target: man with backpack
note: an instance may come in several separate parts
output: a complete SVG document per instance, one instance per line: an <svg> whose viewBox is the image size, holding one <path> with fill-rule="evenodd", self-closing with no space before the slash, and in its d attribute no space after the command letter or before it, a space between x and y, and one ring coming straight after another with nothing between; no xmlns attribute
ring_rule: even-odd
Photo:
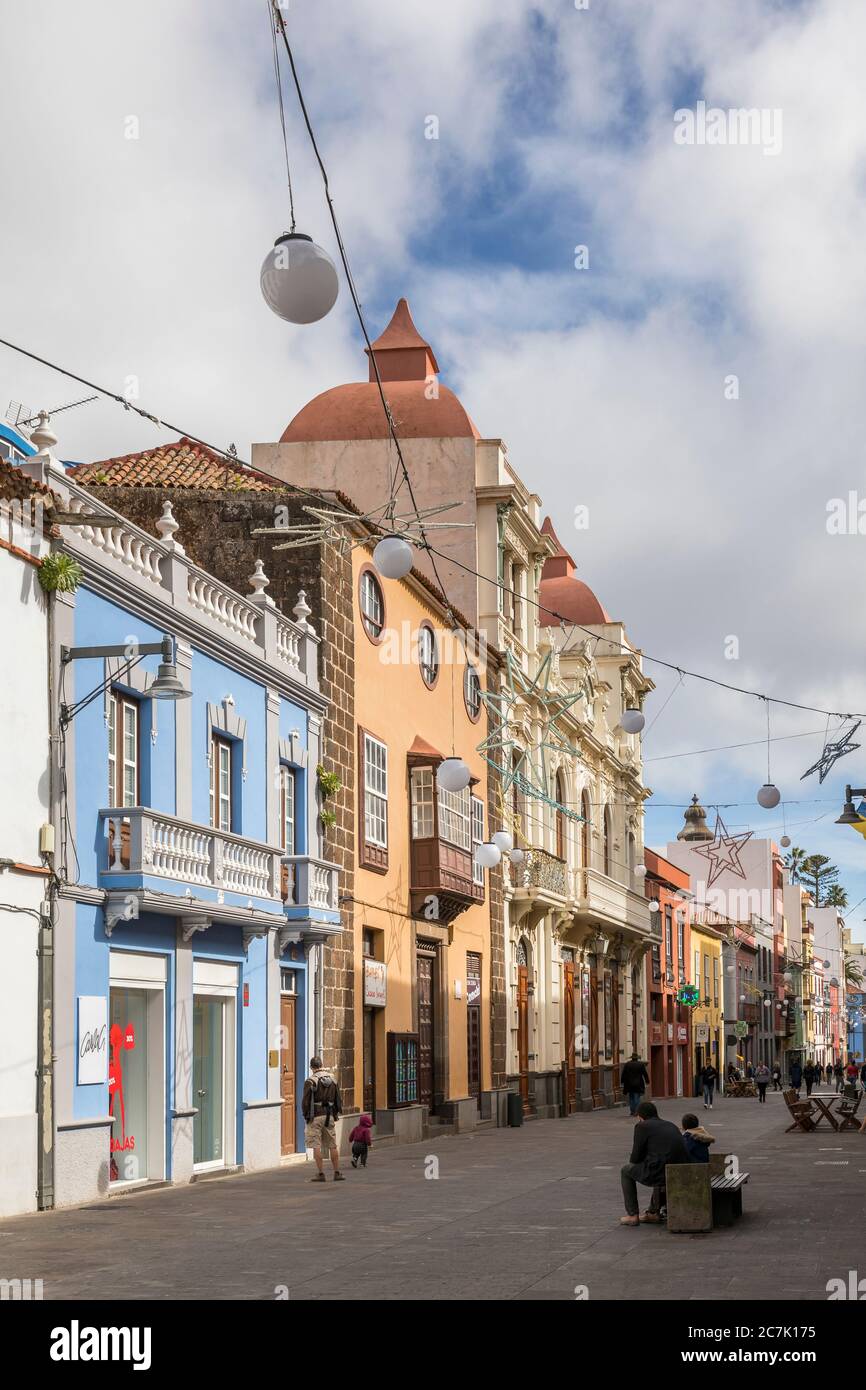
<svg viewBox="0 0 866 1390"><path fill-rule="evenodd" d="M333 1074L325 1067L321 1058L315 1055L310 1061L311 1075L305 1080L302 1101L302 1111L305 1121L305 1142L307 1147L312 1149L318 1171L312 1182L326 1182L322 1151L323 1147L328 1150L334 1170L334 1181L345 1180L339 1168L339 1155L336 1138L336 1120L342 1112L342 1103L339 1087Z"/></svg>

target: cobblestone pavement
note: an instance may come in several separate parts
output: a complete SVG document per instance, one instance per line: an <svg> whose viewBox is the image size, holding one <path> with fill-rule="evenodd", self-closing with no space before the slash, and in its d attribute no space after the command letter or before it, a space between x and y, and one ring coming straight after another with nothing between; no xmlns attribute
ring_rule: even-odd
<svg viewBox="0 0 866 1390"><path fill-rule="evenodd" d="M720 1098L708 1114L697 1101L660 1101L661 1114L676 1121L691 1106L751 1177L744 1193L744 1216L734 1227L696 1236L672 1235L663 1227L622 1228L619 1168L629 1155L632 1124L622 1108L376 1151L366 1172L347 1168L345 1184L310 1185L311 1164L131 1194L85 1207L0 1221L0 1278L42 1278L45 1299L273 1299L278 1293L296 1299L574 1299L581 1285L590 1299L825 1300L827 1280L857 1270L866 1277L866 1137L854 1132L784 1133L789 1119L781 1095L769 1095L768 1103Z"/></svg>

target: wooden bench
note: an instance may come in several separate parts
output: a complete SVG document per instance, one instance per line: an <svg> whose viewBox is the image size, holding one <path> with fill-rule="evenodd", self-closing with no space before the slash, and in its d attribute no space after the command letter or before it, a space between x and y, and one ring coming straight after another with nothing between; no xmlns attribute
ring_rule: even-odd
<svg viewBox="0 0 866 1390"><path fill-rule="evenodd" d="M856 1121L856 1117L862 1097L862 1092L855 1092L852 1096L847 1089L842 1098L837 1105L836 1111L837 1127L839 1132L848 1129L860 1130L860 1127Z"/></svg>
<svg viewBox="0 0 866 1390"><path fill-rule="evenodd" d="M722 1175L711 1178L712 1213L714 1226L731 1226L736 1218L742 1216L742 1188L749 1179L749 1173L740 1173L734 1176L727 1177Z"/></svg>

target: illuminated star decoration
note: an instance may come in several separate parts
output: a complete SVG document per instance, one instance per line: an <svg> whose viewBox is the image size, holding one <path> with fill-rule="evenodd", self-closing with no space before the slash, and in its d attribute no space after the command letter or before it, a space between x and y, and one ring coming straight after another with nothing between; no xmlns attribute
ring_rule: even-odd
<svg viewBox="0 0 866 1390"><path fill-rule="evenodd" d="M521 794L557 809L574 821L581 821L584 817L551 797L547 763L547 753L575 755L575 747L559 725L559 720L575 703L584 698L584 690L571 695L564 695L551 689L551 678L554 674L553 650L549 651L539 666L534 678L530 681L508 648L506 652L506 682L499 691L484 691L482 695L493 729L476 749L500 775L502 797L514 785ZM541 707L540 735L530 753L512 734L515 711L530 701ZM537 755L537 766L532 762Z"/></svg>
<svg viewBox="0 0 866 1390"><path fill-rule="evenodd" d="M835 741L825 741L822 753L818 760L801 776L800 781L818 771L819 783L822 783L837 760L845 755L858 749L860 745L851 741L862 721L858 720Z"/></svg>
<svg viewBox="0 0 866 1390"><path fill-rule="evenodd" d="M352 531L359 523L403 538L416 547L423 548L425 544L425 533L432 529L449 529L470 527L474 523L442 522L430 522L427 518L461 506L458 501L399 515L395 514L393 498L363 515L344 508L321 505L305 505L302 509L310 519L304 522L255 528L251 534L282 536L286 537L283 543L273 546L274 551L299 548L318 543L332 543L343 552L348 548L367 543L370 537L365 536L360 539L352 536Z"/></svg>
<svg viewBox="0 0 866 1390"><path fill-rule="evenodd" d="M711 887L715 880L727 869L740 878L747 877L739 859L744 844L752 837L754 832L750 830L736 835L729 835L718 811L713 840L701 846L695 846L695 853L706 857L710 864L707 887Z"/></svg>

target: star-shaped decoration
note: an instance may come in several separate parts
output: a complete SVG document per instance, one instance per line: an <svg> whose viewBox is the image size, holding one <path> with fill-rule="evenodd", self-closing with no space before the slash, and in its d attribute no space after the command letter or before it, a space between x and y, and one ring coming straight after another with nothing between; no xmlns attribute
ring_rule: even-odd
<svg viewBox="0 0 866 1390"><path fill-rule="evenodd" d="M717 813L713 840L699 846L695 846L695 852L707 858L710 864L707 887L711 887L714 882L724 871L728 870L740 878L747 877L739 859L743 847L753 834L751 830L734 835L729 834L719 813Z"/></svg>
<svg viewBox="0 0 866 1390"><path fill-rule="evenodd" d="M361 515L342 507L304 505L302 510L310 517L310 521L256 528L250 534L284 536L284 542L273 547L274 551L304 547L319 542L334 544L342 552L368 542L369 537L358 538L352 533L359 523L385 533L399 535L415 546L423 548L428 530L466 528L475 524L466 522L430 522L428 518L461 506L457 501L403 514L396 514L393 496L389 501Z"/></svg>
<svg viewBox="0 0 866 1390"><path fill-rule="evenodd" d="M509 648L506 652L506 678L500 691L481 692L493 729L476 749L500 775L502 796L514 785L523 795L557 808L573 820L581 821L580 815L550 796L551 779L548 772L548 753L575 755L574 743L560 727L559 721L575 703L584 698L584 690L568 696L550 687L554 671L554 650L548 651L532 680L527 676ZM538 735L530 749L514 737L515 717L527 705L530 718L538 725ZM540 711L540 721L533 717Z"/></svg>
<svg viewBox="0 0 866 1390"><path fill-rule="evenodd" d="M801 776L800 781L818 771L819 783L823 783L830 770L838 759L858 749L860 745L851 741L862 721L858 720L835 741L826 741L821 755L817 761Z"/></svg>

